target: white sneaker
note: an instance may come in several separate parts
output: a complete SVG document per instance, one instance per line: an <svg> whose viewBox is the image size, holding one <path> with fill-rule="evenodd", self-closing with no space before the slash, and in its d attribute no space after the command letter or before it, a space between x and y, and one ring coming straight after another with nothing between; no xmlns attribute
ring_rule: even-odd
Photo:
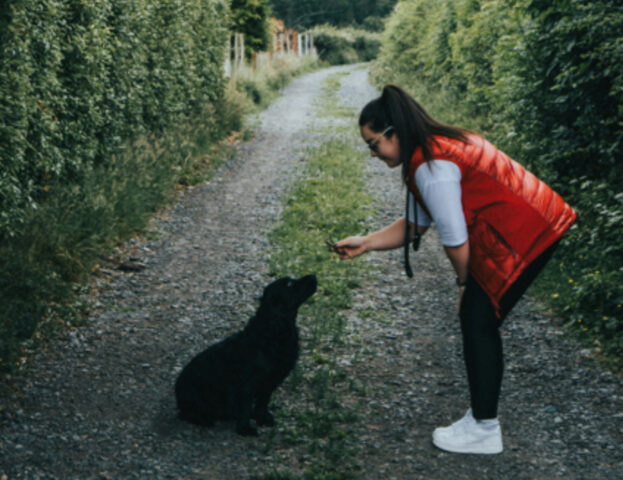
<svg viewBox="0 0 623 480"><path fill-rule="evenodd" d="M501 428L497 419L478 421L474 419L470 408L464 417L458 421L447 427L436 428L433 433L433 444L437 447L448 452L459 453L488 454L495 454L503 452Z"/></svg>

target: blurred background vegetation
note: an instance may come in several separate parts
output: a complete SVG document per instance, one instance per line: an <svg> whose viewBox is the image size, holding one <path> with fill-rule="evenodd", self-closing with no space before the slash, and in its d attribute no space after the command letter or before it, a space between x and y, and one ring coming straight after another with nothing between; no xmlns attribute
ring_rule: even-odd
<svg viewBox="0 0 623 480"><path fill-rule="evenodd" d="M382 31L384 27L383 19L390 14L397 0L270 0L270 5L275 16L283 20L291 28L302 30L308 29L315 26L327 24L337 27L351 27L371 31Z"/></svg>
<svg viewBox="0 0 623 480"><path fill-rule="evenodd" d="M371 80L378 86L393 82L407 89L437 118L479 131L558 190L580 215L534 292L590 344L614 357L623 357L623 253L621 233L623 209L623 4L614 0L379 0L100 0L89 2L78 0L5 0L0 6L0 342L0 370L13 370L20 365L38 337L81 321L84 307L78 301L91 275L111 249L143 229L154 212L169 201L176 187L201 181L226 153L227 138L244 129L244 115L268 103L293 76L321 65L371 61ZM287 28L313 32L319 60L282 57L260 68L247 65L227 77L224 71L225 46L232 32L244 32L247 57L270 48L272 16L284 21Z"/></svg>

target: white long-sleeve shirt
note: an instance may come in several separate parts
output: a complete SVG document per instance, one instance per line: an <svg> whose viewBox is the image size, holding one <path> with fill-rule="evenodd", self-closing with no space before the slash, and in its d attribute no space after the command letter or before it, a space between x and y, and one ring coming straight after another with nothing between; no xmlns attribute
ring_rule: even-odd
<svg viewBox="0 0 623 480"><path fill-rule="evenodd" d="M461 171L455 163L445 160L432 160L421 165L415 172L415 182L425 204L429 211L437 229L441 243L445 246L452 247L462 245L468 238L467 228L461 202ZM418 226L430 226L431 219L421 206L417 203ZM410 193L409 221L414 223L414 207L415 199L414 195Z"/></svg>

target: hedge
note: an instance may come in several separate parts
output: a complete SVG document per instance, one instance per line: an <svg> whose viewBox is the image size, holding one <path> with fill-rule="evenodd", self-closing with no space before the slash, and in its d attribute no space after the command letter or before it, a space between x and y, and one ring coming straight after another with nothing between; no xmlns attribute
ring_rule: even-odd
<svg viewBox="0 0 623 480"><path fill-rule="evenodd" d="M604 350L619 355L623 352L623 245L621 237L623 214L623 27L623 4L615 0L457 0L405 0L400 2L386 24L381 52L372 69L374 82L379 85L392 82L403 85L437 117L447 122L460 124L479 131L556 188L579 213L579 219L567 236L548 272L563 287L547 289L541 285L557 312L580 332L587 335Z"/></svg>
<svg viewBox="0 0 623 480"><path fill-rule="evenodd" d="M327 62L332 65L345 64L370 61L376 57L381 46L379 34L351 27L343 28L338 28L328 25L315 26L311 31L314 39L314 43L320 59Z"/></svg>
<svg viewBox="0 0 623 480"><path fill-rule="evenodd" d="M225 0L92 0L38 0L6 0L3 5L0 24L0 157L3 167L0 176L0 238L14 235L22 221L24 209L34 208L45 199L46 186L51 182L78 183L85 171L105 163L131 139L141 135L158 133L196 118L223 95L222 67L227 26L227 5Z"/></svg>
<svg viewBox="0 0 623 480"><path fill-rule="evenodd" d="M67 326L80 312L79 296L83 279L116 244L145 225L150 214L167 200L174 186L196 156L206 154L206 145L228 133L236 120L231 114L222 71L229 24L228 1L220 0L5 0L0 13L0 258L0 370L12 370L35 331L56 322Z"/></svg>

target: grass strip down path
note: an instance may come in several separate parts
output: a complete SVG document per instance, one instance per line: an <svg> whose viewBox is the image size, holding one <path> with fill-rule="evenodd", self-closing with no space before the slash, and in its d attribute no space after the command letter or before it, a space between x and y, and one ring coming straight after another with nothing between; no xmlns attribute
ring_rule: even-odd
<svg viewBox="0 0 623 480"><path fill-rule="evenodd" d="M288 275L296 277L315 272L319 282L318 292L301 309L298 324L301 330L302 352L297 368L284 387L304 399L306 408L280 409L280 429L269 438L267 448L276 448L275 443L305 443L311 458L302 477L286 471L277 471L257 479L327 479L336 480L358 478L357 447L351 428L358 418L357 405L347 405L340 397L342 392L364 391L363 386L349 380L336 361L336 346L342 344L346 319L342 311L352 306L352 289L359 287L362 281L370 276L370 265L359 259L344 262L328 249L325 240L335 241L348 235L364 231L372 214L372 197L366 189L364 177L365 163L361 152L355 150L356 130L340 128L340 138L330 138L319 146L307 152L304 172L289 190L282 215L269 236L272 245L271 272L276 276ZM332 97L340 74L328 78L324 87L325 95L319 105L323 116L344 116L350 113ZM335 104L336 110L327 106Z"/></svg>

